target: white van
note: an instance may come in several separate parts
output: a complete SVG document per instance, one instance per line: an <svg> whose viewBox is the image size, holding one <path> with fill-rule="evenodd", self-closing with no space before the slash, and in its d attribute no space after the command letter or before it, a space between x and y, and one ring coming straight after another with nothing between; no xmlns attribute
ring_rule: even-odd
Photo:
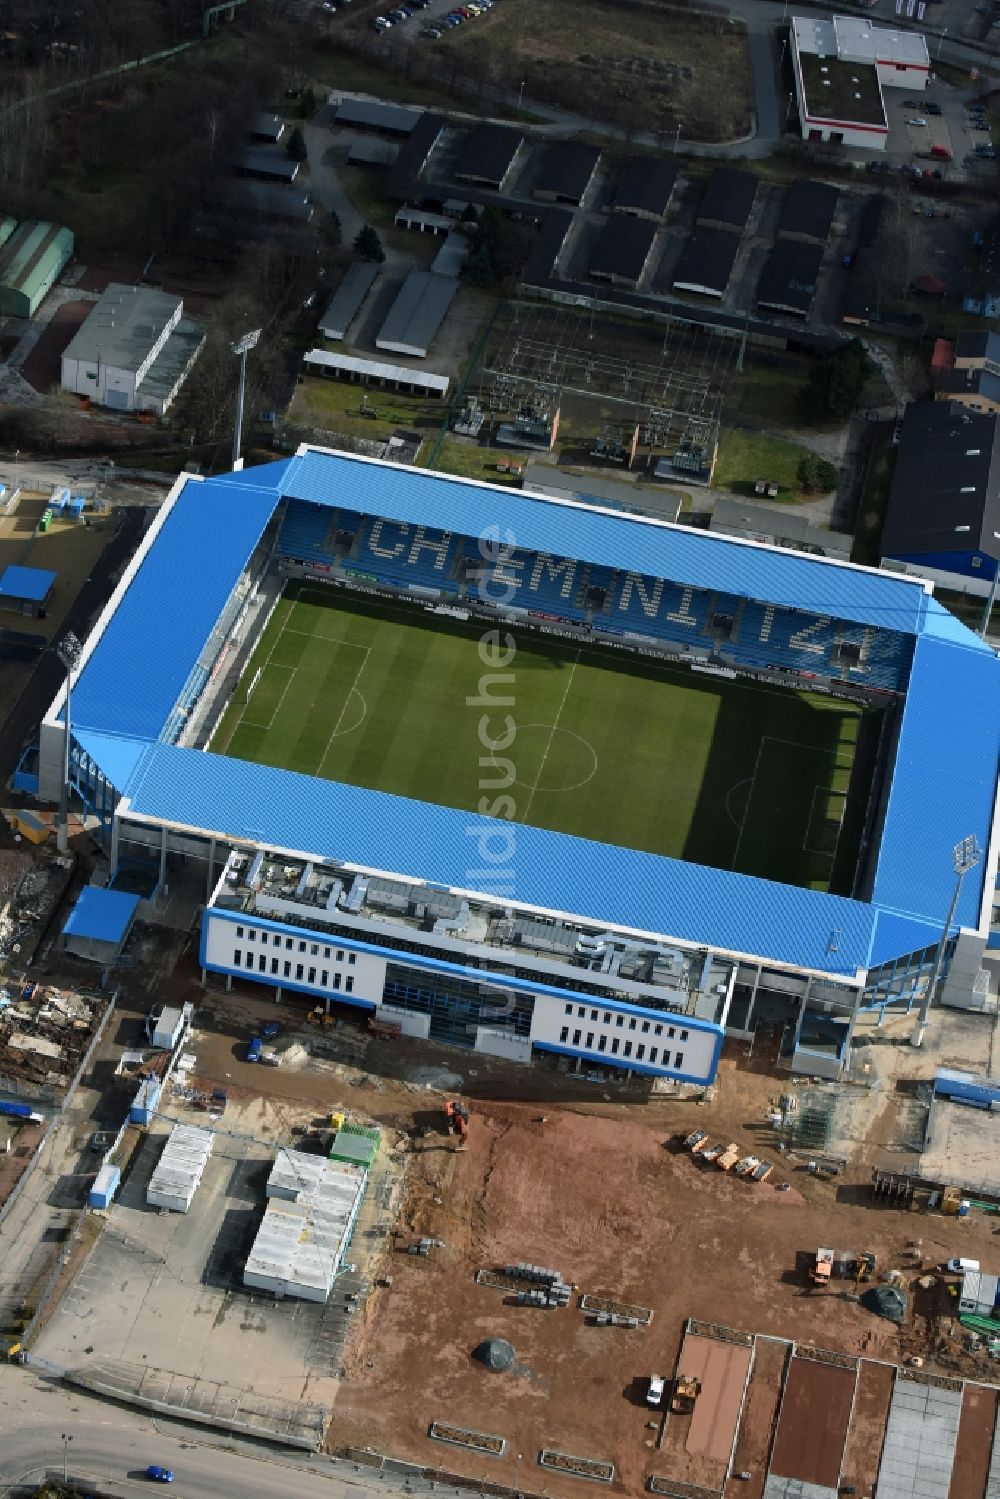
<svg viewBox="0 0 1000 1499"><path fill-rule="evenodd" d="M950 1259L947 1263L947 1268L950 1272L963 1275L980 1271L980 1262L977 1260L957 1257Z"/></svg>

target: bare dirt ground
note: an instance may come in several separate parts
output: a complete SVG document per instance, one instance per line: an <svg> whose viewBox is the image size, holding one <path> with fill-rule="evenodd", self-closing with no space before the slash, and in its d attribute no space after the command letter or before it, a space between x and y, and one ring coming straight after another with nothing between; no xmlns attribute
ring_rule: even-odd
<svg viewBox="0 0 1000 1499"><path fill-rule="evenodd" d="M788 1344L757 1338L755 1345L753 1368L743 1407L732 1464L733 1473L750 1472L750 1480L729 1479L726 1499L761 1499L766 1481L768 1462L788 1359Z"/></svg>
<svg viewBox="0 0 1000 1499"><path fill-rule="evenodd" d="M860 1492L865 1492L880 1461L893 1385L894 1374L890 1367L865 1360L860 1365L852 1415L843 1454L841 1479L844 1485L852 1485Z"/></svg>
<svg viewBox="0 0 1000 1499"><path fill-rule="evenodd" d="M703 1387L692 1415L669 1415L657 1468L686 1483L720 1490L724 1481L738 1422L753 1347L724 1342L689 1333L684 1339L677 1366L678 1374L699 1376Z"/></svg>
<svg viewBox="0 0 1000 1499"><path fill-rule="evenodd" d="M58 387L61 375L61 358L66 348L94 307L93 301L66 302L59 307L22 365L19 373L38 391L46 395L53 387Z"/></svg>
<svg viewBox="0 0 1000 1499"><path fill-rule="evenodd" d="M980 1388L967 1387L964 1394L948 1499L981 1499L986 1490L994 1429L997 1415L998 1392Z"/></svg>
<svg viewBox="0 0 1000 1499"><path fill-rule="evenodd" d="M793 1272L796 1250L822 1242L865 1245L878 1252L880 1266L898 1263L913 1222L907 1214L870 1208L860 1194L837 1205L834 1191L807 1178L801 1192L781 1194L737 1181L666 1148L662 1129L546 1107L545 1117L531 1105L474 1103L468 1151L454 1154L437 1132L415 1143L404 1221L406 1230L441 1237L447 1247L431 1260L394 1259L392 1285L371 1302L347 1356L348 1378L337 1401L332 1445L368 1444L432 1464L443 1459L425 1434L430 1420L445 1420L508 1437L511 1456L489 1465L496 1478L522 1487L516 1461L546 1446L614 1462L625 1486L639 1486L656 1462L646 1447L644 1401L648 1373L674 1369L683 1319L691 1316L859 1354L895 1359L902 1343L896 1329L834 1293L812 1293ZM552 1265L582 1289L653 1307L654 1321L644 1330L597 1329L586 1324L577 1310L545 1312L505 1305L502 1293L474 1284L476 1269L519 1260ZM471 1357L482 1338L509 1337L518 1353L515 1375L490 1374ZM944 1257L950 1229L945 1220L922 1219L925 1254ZM448 1468L481 1477L483 1465L455 1448L448 1452ZM697 1116L699 1107L674 1105L674 1119ZM726 1133L713 1111L713 1130ZM846 1421L838 1421L838 1451Z"/></svg>
<svg viewBox="0 0 1000 1499"><path fill-rule="evenodd" d="M856 1376L854 1371L820 1364L806 1359L794 1358L789 1367L771 1462L771 1470L779 1476L798 1479L826 1487L837 1487L845 1439L850 1418Z"/></svg>

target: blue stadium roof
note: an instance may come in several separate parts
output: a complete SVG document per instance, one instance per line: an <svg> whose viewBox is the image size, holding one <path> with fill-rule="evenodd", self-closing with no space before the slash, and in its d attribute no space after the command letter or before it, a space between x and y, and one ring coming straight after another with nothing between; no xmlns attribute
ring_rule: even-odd
<svg viewBox="0 0 1000 1499"><path fill-rule="evenodd" d="M175 746L157 745L144 759L126 790L130 813L191 826L226 837L292 850L458 888L473 888L482 864L478 841L492 830L505 840L513 834L517 849L503 869L517 887L511 898L539 908L571 912L588 920L665 934L694 943L772 957L776 961L846 974L865 965L876 918L867 904L521 825L499 822L462 811Z"/></svg>
<svg viewBox="0 0 1000 1499"><path fill-rule="evenodd" d="M286 496L470 536L497 534L517 547L643 573L685 585L750 597L784 607L912 634L922 631L930 599L921 581L809 557L786 550L765 548L719 535L650 521L626 514L604 514L515 491L345 456L310 451L292 462L280 485Z"/></svg>
<svg viewBox="0 0 1000 1499"><path fill-rule="evenodd" d="M139 903L138 895L87 885L81 892L63 928L63 935L117 944L125 939Z"/></svg>
<svg viewBox="0 0 1000 1499"><path fill-rule="evenodd" d="M274 510L277 498L272 488L243 482L239 474L224 480L188 481L175 501L161 529L73 689L73 726L152 740L160 734L185 685L224 606Z"/></svg>
<svg viewBox="0 0 1000 1499"><path fill-rule="evenodd" d="M9 564L3 571L0 581L0 599L7 599L40 603L44 602L56 581L57 572L36 568Z"/></svg>
<svg viewBox="0 0 1000 1499"><path fill-rule="evenodd" d="M951 645L930 637L918 640L905 704L872 898L879 907L944 920L954 889L952 849L961 838L975 833L984 849L988 846L996 791L1000 748L1000 661L984 646ZM972 878L966 879L958 913L959 924L977 926L984 870Z"/></svg>
<svg viewBox="0 0 1000 1499"><path fill-rule="evenodd" d="M497 526L519 547L601 562L806 610L910 632L918 636L885 811L871 905L518 825L515 899L526 904L844 976L936 942L954 887L950 849L970 833L989 846L1000 746L1000 664L993 652L913 581L618 515L606 516L517 493L339 455L312 453L185 486L81 673L74 695L75 738L140 815L465 889L475 886L477 820L465 812L156 743L243 568L282 494L472 536ZM976 926L986 867L966 881L958 920Z"/></svg>

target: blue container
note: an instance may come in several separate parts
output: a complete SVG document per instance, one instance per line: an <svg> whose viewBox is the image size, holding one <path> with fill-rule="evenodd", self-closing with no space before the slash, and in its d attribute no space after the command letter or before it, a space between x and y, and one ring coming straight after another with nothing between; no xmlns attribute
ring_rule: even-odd
<svg viewBox="0 0 1000 1499"><path fill-rule="evenodd" d="M968 1201L961 1201L956 1215L960 1218L968 1216L970 1209L970 1205Z"/></svg>

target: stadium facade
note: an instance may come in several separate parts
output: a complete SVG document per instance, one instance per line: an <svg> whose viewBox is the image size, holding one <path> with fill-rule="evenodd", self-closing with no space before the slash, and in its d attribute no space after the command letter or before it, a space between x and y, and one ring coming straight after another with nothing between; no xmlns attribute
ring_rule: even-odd
<svg viewBox="0 0 1000 1499"><path fill-rule="evenodd" d="M786 1063L805 1072L838 1075L847 1064L860 1011L911 1008L924 995L950 910L940 997L975 1008L992 946L1000 947L997 899L1000 660L936 600L928 582L695 530L574 500L552 499L304 446L292 458L212 479L181 475L85 644L71 699L70 781L98 825L114 879L144 869L151 910L181 879L203 882L200 960L205 970L330 1007L353 1005L414 1034L528 1062L538 1052L571 1059L557 1064L704 1083L714 1076L724 1035L781 1026ZM693 671L761 679L888 705L886 733L851 895L834 895L604 844L472 813L219 756L205 748L289 576L483 619L487 640L503 622L686 664ZM65 741L63 690L41 723L39 792L58 799ZM956 893L953 846L976 837L983 856Z"/></svg>

